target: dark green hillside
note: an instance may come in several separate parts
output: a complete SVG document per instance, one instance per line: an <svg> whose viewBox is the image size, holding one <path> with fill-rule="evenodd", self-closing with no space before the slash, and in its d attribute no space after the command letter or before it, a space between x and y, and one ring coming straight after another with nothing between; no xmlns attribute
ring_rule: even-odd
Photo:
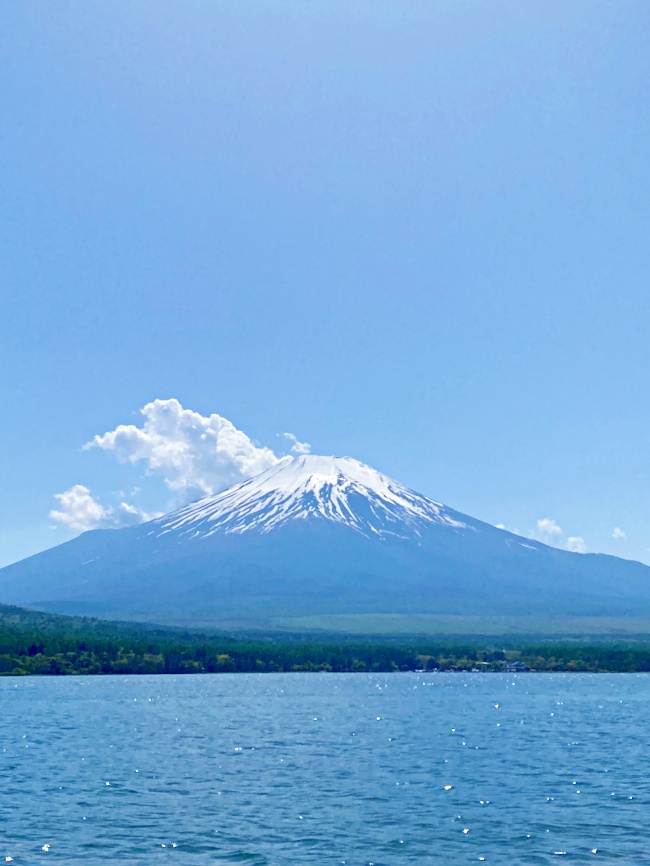
<svg viewBox="0 0 650 866"><path fill-rule="evenodd" d="M41 675L189 673L273 672L286 671L389 672L399 670L476 670L490 672L521 666L539 671L650 671L650 643L537 642L507 638L446 638L432 639L400 637L368 638L323 636L319 639L297 635L249 636L186 631L126 623L107 622L79 617L65 617L0 605L0 675Z"/></svg>

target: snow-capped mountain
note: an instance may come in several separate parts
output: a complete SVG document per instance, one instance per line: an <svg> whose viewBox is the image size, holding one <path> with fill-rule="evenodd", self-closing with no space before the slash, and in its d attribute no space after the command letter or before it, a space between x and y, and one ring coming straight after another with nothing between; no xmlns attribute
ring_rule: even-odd
<svg viewBox="0 0 650 866"><path fill-rule="evenodd" d="M304 615L390 613L585 615L650 615L650 567L604 555L568 553L510 533L457 512L402 485L354 459L307 455L283 460L270 469L219 494L199 500L158 519L127 529L90 531L69 542L0 570L0 601L63 612L116 617L139 616L166 621L183 619L270 625Z"/></svg>
<svg viewBox="0 0 650 866"><path fill-rule="evenodd" d="M295 520L323 519L346 526L367 535L397 534L407 538L429 523L461 528L466 525L441 504L414 492L361 462L348 457L339 458L307 455L294 458L287 457L266 471L217 495L202 499L154 521L149 532L157 537L172 531L182 537L207 537L216 533L269 532Z"/></svg>

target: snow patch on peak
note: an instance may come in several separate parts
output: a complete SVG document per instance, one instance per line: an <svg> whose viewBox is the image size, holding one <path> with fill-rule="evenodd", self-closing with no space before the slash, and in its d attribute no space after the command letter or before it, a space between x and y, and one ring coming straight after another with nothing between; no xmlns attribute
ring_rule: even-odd
<svg viewBox="0 0 650 866"><path fill-rule="evenodd" d="M381 536L389 534L405 537L416 535L423 524L441 524L462 529L467 525L453 517L443 505L416 493L368 466L349 457L332 457L312 455L302 455L297 457L286 457L262 473L215 496L204 498L149 524L152 534L159 536L172 532L191 537L206 537L220 532L240 534L249 531L268 532L290 521L302 519L323 519L348 526L364 534Z"/></svg>

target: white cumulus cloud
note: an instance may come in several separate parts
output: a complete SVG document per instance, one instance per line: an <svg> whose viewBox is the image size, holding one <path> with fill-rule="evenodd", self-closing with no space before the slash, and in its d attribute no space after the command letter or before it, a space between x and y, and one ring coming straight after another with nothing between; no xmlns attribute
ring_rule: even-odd
<svg viewBox="0 0 650 866"><path fill-rule="evenodd" d="M570 552L581 553L586 553L586 544L584 538L577 536L568 536L565 540L563 537L563 530L554 519L548 518L538 519L536 524L537 530L537 537L547 544L564 549Z"/></svg>
<svg viewBox="0 0 650 866"><path fill-rule="evenodd" d="M168 488L178 494L177 501L213 494L264 471L282 459L269 448L258 445L226 418L217 414L205 415L185 408L175 399L155 399L140 410L142 422L134 424L122 424L102 434L97 435L83 446L85 450L97 448L112 454L122 464L143 465L146 474L161 477ZM128 500L140 493L140 488L136 486L128 494L123 491L112 493L112 505L104 505L83 485L77 484L55 495L59 506L51 510L50 517L57 525L78 531L107 527L120 527L140 523L161 516L164 512L148 513ZM310 454L311 444L301 441L292 433L279 434L290 444L291 454Z"/></svg>
<svg viewBox="0 0 650 866"><path fill-rule="evenodd" d="M586 553L586 544L584 538L577 536L571 536L567 538L566 545L566 549L571 552L578 553Z"/></svg>
<svg viewBox="0 0 650 866"><path fill-rule="evenodd" d="M121 526L137 524L154 519L163 515L163 511L147 512L135 505L122 501L114 513L114 525Z"/></svg>
<svg viewBox="0 0 650 866"><path fill-rule="evenodd" d="M623 530L618 527L614 527L612 534L613 538L621 540L627 540L627 534Z"/></svg>
<svg viewBox="0 0 650 866"><path fill-rule="evenodd" d="M286 432L281 435L292 444L291 448L291 452L298 455L311 453L311 447L310 443L299 441L293 433Z"/></svg>
<svg viewBox="0 0 650 866"><path fill-rule="evenodd" d="M116 528L140 523L161 516L162 512L149 513L129 503L122 501L117 508L102 505L91 493L88 487L77 483L65 491L53 496L59 503L59 507L50 511L49 516L57 524L72 530L82 532L99 528Z"/></svg>
<svg viewBox="0 0 650 866"><path fill-rule="evenodd" d="M193 495L209 495L261 472L275 464L279 459L270 448L257 446L243 431L238 429L227 419L217 414L206 415L184 408L177 399L155 399L140 410L143 420L142 425L119 425L115 429L94 437L84 448L98 448L111 453L122 463L144 463L148 473L161 476L170 489Z"/></svg>
<svg viewBox="0 0 650 866"><path fill-rule="evenodd" d="M556 539L562 534L562 530L555 520L549 518L537 519L537 531L543 536L549 539Z"/></svg>
<svg viewBox="0 0 650 866"><path fill-rule="evenodd" d="M59 524L73 530L84 531L106 525L113 519L113 509L102 506L91 494L89 489L83 485L77 484L63 492L55 495L59 503L59 509L52 509L49 513L50 518Z"/></svg>

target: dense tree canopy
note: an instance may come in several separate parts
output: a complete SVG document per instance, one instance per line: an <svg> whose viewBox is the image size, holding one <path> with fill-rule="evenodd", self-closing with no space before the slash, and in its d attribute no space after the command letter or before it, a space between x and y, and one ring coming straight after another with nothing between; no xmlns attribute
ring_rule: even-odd
<svg viewBox="0 0 650 866"><path fill-rule="evenodd" d="M535 643L511 638L426 639L386 638L363 639L290 635L249 635L197 632L126 623L112 623L80 617L62 617L0 605L0 675L23 675L195 673L268 672L289 671L354 671L462 670L495 671L520 668L541 671L650 671L650 643L589 643L573 641Z"/></svg>

